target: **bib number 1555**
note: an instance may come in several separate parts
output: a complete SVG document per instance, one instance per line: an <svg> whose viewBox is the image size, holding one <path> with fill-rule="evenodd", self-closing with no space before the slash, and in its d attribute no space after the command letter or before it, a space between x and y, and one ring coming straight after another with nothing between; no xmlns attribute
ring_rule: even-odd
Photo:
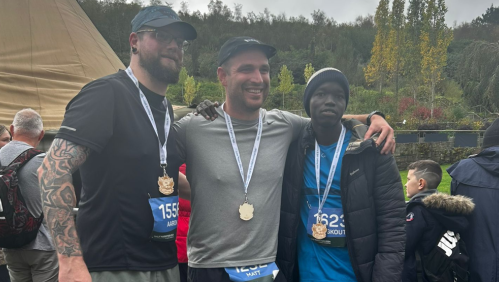
<svg viewBox="0 0 499 282"><path fill-rule="evenodd" d="M176 203L166 203L168 204L163 204L159 205L158 209L161 210L163 219L165 219L176 218L178 215L178 204Z"/></svg>

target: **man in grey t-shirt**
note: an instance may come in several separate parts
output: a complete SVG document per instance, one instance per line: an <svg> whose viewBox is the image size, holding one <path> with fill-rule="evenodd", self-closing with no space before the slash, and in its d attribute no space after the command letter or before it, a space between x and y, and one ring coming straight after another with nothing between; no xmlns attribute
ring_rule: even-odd
<svg viewBox="0 0 499 282"><path fill-rule="evenodd" d="M57 257L53 243L44 221L40 227L36 238L26 246L18 249L4 249L5 255L5 259L7 263L10 276L12 281L32 281L37 282L58 280L58 262ZM23 152L29 149L37 146L44 135L42 119L38 113L31 109L24 109L15 114L13 123L10 128L12 135L12 141L5 146L0 151L0 164L4 166L8 165ZM46 155L43 153L36 156L25 164L18 172L19 186L26 203L28 209L33 216L38 217L42 216L42 206L37 171Z"/></svg>
<svg viewBox="0 0 499 282"><path fill-rule="evenodd" d="M277 110L267 111L261 108L269 92L270 83L268 59L275 55L276 49L250 37L236 37L228 40L220 49L218 76L227 93L227 98L223 107L216 110L219 117L212 122L200 116L189 115L175 124L178 135L177 141L181 157L187 165L187 176L191 186L191 201L192 211L188 237L189 277L191 281L231 281L229 277L242 275L256 278L271 278L276 274L273 270L277 248L282 180L287 151L291 142L296 139L308 120L289 113ZM383 119L382 126L388 126ZM360 116L364 121L367 116ZM377 118L379 130L380 123Z"/></svg>

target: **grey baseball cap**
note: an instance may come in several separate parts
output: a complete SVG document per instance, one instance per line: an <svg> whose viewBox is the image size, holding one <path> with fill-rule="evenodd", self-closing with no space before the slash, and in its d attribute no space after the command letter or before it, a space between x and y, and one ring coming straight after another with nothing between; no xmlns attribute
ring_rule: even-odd
<svg viewBox="0 0 499 282"><path fill-rule="evenodd" d="M193 40L197 38L197 33L194 27L188 23L182 21L174 11L170 7L164 6L150 6L142 9L138 13L131 22L132 32L137 32L143 26L155 27L157 28L167 26L173 24L180 29L186 40Z"/></svg>

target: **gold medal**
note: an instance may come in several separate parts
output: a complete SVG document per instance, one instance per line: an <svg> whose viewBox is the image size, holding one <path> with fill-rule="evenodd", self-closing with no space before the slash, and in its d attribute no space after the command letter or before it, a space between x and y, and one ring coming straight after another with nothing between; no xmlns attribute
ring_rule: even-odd
<svg viewBox="0 0 499 282"><path fill-rule="evenodd" d="M327 231L327 227L323 224L319 222L320 223L313 224L312 229L312 236L317 239L320 240L325 238L326 236Z"/></svg>
<svg viewBox="0 0 499 282"><path fill-rule="evenodd" d="M169 195L173 193L174 191L174 182L172 178L170 178L166 173L163 177L159 177L158 180L159 189L160 193L164 194L165 195Z"/></svg>
<svg viewBox="0 0 499 282"><path fill-rule="evenodd" d="M240 217L241 219L247 221L253 218L253 214L254 210L253 205L248 203L245 201L242 206L241 204L239 208Z"/></svg>

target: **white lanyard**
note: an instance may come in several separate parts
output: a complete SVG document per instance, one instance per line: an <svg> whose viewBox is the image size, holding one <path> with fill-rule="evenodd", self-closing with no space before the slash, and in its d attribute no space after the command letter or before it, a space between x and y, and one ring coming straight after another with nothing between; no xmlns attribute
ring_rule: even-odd
<svg viewBox="0 0 499 282"><path fill-rule="evenodd" d="M161 166L165 169L167 162L167 139L168 139L171 122L168 109L166 98L162 101L166 109L166 113L164 126L165 136L165 142L162 146L161 143L155 121L151 109L147 100L145 96L139 86L139 82L133 73L130 67L126 68L126 72L130 78L138 88L140 94L140 98L145 111L155 132L158 139L159 150L160 154L160 162Z"/></svg>
<svg viewBox="0 0 499 282"><path fill-rule="evenodd" d="M247 194L248 188L252 175L256 161L258 153L262 131L262 113L260 109L259 113L259 117L257 133L248 168L247 176L245 181L244 172L240 155L235 135L230 116L223 110L225 102L222 106L222 109L224 112L226 123L234 153L240 172L243 181L246 199L247 201Z"/></svg>
<svg viewBox="0 0 499 282"><path fill-rule="evenodd" d="M319 219L322 212L322 209L329 193L337 166L341 152L344 140L346 128L342 125L342 130L340 136L338 140L337 145L333 159L331 165L327 181L325 189L324 194L321 201L320 194L320 147L315 139L315 167L317 187L318 192L319 204L318 211Z"/></svg>

